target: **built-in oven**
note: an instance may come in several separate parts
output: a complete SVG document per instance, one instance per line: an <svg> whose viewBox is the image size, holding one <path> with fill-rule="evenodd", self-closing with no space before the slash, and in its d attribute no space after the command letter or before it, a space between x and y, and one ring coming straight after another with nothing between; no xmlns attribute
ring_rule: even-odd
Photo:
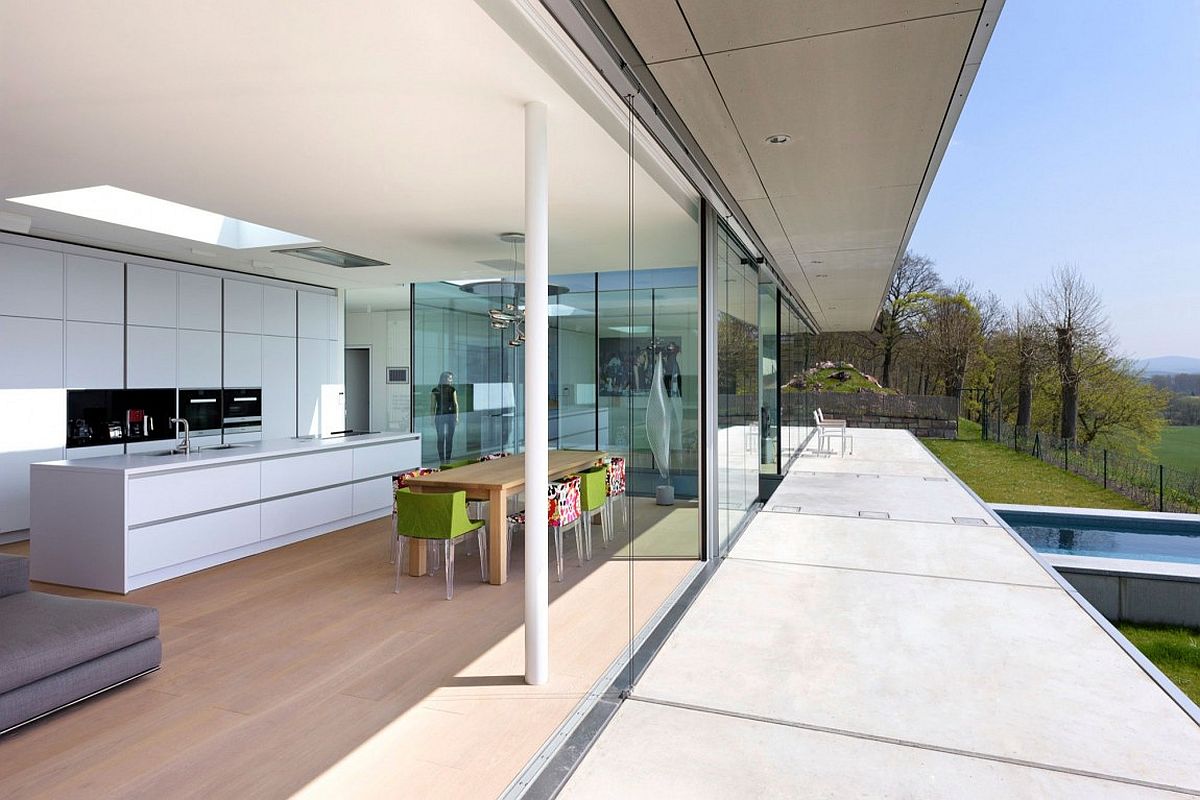
<svg viewBox="0 0 1200 800"><path fill-rule="evenodd" d="M219 436L222 430L222 419L221 388L207 388L179 389L179 409L181 417L187 420L191 436Z"/></svg>
<svg viewBox="0 0 1200 800"><path fill-rule="evenodd" d="M262 421L262 409L261 388L225 388L223 392L223 417L222 426L225 434L247 433L261 431Z"/></svg>

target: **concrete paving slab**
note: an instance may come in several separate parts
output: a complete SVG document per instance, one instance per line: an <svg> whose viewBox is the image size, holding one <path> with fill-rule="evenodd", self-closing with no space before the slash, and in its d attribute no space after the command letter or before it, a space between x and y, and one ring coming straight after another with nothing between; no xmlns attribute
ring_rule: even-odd
<svg viewBox="0 0 1200 800"><path fill-rule="evenodd" d="M591 750L560 797L575 800L622 798L830 798L868 797L911 798L946 797L979 800L1008 800L1012 798L1052 798L1090 800L1163 800L1185 796L1174 792L990 760L635 701L624 703L597 745Z"/></svg>
<svg viewBox="0 0 1200 800"><path fill-rule="evenodd" d="M954 516L984 519L989 524L995 524L983 508L956 483L927 481L920 477L902 476L857 477L862 473L793 476L789 474L775 491L765 509L773 510L780 506L799 507L803 513L848 516L858 516L858 511L884 511L893 519L930 522L953 523Z"/></svg>
<svg viewBox="0 0 1200 800"><path fill-rule="evenodd" d="M982 530L953 525L931 525L927 523L782 513L762 512L738 542L733 557L741 559L918 574L962 579L1057 587L1056 583L1007 532L997 526Z"/></svg>
<svg viewBox="0 0 1200 800"><path fill-rule="evenodd" d="M704 591L636 687L640 695L720 710L824 726L1200 790L1200 730L1061 589L1034 588L728 559Z"/></svg>

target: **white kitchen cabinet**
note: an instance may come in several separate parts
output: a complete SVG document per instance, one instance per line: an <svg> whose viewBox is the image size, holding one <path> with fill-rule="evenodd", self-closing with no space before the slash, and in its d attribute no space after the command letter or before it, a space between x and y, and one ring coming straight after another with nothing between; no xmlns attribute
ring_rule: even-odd
<svg viewBox="0 0 1200 800"><path fill-rule="evenodd" d="M261 495L264 499L314 490L326 486L348 483L352 480L354 455L351 449L343 448L331 451L263 461L261 469Z"/></svg>
<svg viewBox="0 0 1200 800"><path fill-rule="evenodd" d="M67 254L65 263L66 275L66 319L76 321L123 324L125 320L125 266L123 262Z"/></svg>
<svg viewBox="0 0 1200 800"><path fill-rule="evenodd" d="M37 450L23 450L9 453L4 447L0 447L0 533L26 529L30 527L30 465L35 462L57 460L63 458L64 448L60 447Z"/></svg>
<svg viewBox="0 0 1200 800"><path fill-rule="evenodd" d="M261 334L263 327L263 285L255 283L226 279L224 283L224 332Z"/></svg>
<svg viewBox="0 0 1200 800"><path fill-rule="evenodd" d="M178 278L178 328L219 332L222 327L222 280L214 276L180 272Z"/></svg>
<svg viewBox="0 0 1200 800"><path fill-rule="evenodd" d="M297 322L298 336L304 338L327 340L331 338L330 333L332 324L331 320L330 295L301 290L297 294Z"/></svg>
<svg viewBox="0 0 1200 800"><path fill-rule="evenodd" d="M297 334L297 290L274 286L263 286L263 319L262 332L266 335L290 337L294 338Z"/></svg>
<svg viewBox="0 0 1200 800"><path fill-rule="evenodd" d="M64 307L64 259L61 253L35 248L4 244L0 244L0 299L0 315L10 315L62 319Z"/></svg>
<svg viewBox="0 0 1200 800"><path fill-rule="evenodd" d="M296 436L297 386L297 341L295 337L262 336L262 433L264 440Z"/></svg>
<svg viewBox="0 0 1200 800"><path fill-rule="evenodd" d="M261 387L263 381L261 336L256 334L226 333L224 337L224 375L223 386L228 387Z"/></svg>
<svg viewBox="0 0 1200 800"><path fill-rule="evenodd" d="M126 320L129 325L152 326L174 328L178 325L177 302L178 272L174 270L128 264L126 276Z"/></svg>
<svg viewBox="0 0 1200 800"><path fill-rule="evenodd" d="M222 347L221 334L215 331L179 329L178 334L178 385L182 388L219 388L222 384Z"/></svg>
<svg viewBox="0 0 1200 800"><path fill-rule="evenodd" d="M177 386L177 331L172 329L130 325L126 327L127 345L126 383L128 388L173 388Z"/></svg>
<svg viewBox="0 0 1200 800"><path fill-rule="evenodd" d="M63 387L63 322L58 320L23 317L10 317L0 316L0 389L59 389Z"/></svg>
<svg viewBox="0 0 1200 800"><path fill-rule="evenodd" d="M347 485L305 493L284 499L261 502L261 536L264 540L324 525L353 516L353 488Z"/></svg>
<svg viewBox="0 0 1200 800"><path fill-rule="evenodd" d="M321 430L320 413L322 390L329 380L329 342L324 339L299 338L297 342L298 354L297 379L297 430L300 435L318 435Z"/></svg>
<svg viewBox="0 0 1200 800"><path fill-rule="evenodd" d="M74 389L104 389L123 388L125 379L124 371L125 359L124 345L125 327L120 324L69 321L65 323L66 349L66 359L65 386Z"/></svg>
<svg viewBox="0 0 1200 800"><path fill-rule="evenodd" d="M129 531L126 570L129 575L133 576L251 544L259 541L260 512L256 504L177 520L150 525Z"/></svg>
<svg viewBox="0 0 1200 800"><path fill-rule="evenodd" d="M339 339L339 331L338 300L336 295L331 295L326 298L328 324L327 331L327 337L330 341Z"/></svg>
<svg viewBox="0 0 1200 800"><path fill-rule="evenodd" d="M225 432L223 436L224 443L229 444L242 444L260 442L264 438L261 431L256 432L232 433Z"/></svg>

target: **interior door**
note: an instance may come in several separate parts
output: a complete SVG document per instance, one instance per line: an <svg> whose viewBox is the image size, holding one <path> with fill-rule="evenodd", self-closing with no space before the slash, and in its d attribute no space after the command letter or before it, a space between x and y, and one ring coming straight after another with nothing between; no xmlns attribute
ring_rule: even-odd
<svg viewBox="0 0 1200 800"><path fill-rule="evenodd" d="M361 431L370 430L370 348L356 347L345 349L345 425L348 430Z"/></svg>

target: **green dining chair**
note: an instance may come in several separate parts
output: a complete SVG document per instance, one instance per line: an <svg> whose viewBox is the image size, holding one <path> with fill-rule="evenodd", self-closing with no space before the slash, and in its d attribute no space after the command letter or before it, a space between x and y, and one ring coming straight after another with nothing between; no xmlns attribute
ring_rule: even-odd
<svg viewBox="0 0 1200 800"><path fill-rule="evenodd" d="M441 469L444 470L465 466L479 462L477 458L463 458L447 462L441 465Z"/></svg>
<svg viewBox="0 0 1200 800"><path fill-rule="evenodd" d="M427 547L442 541L446 578L446 598L452 600L454 580L454 546L469 539L470 534L475 534L478 540L482 581L487 581L487 546L485 521L471 520L468 516L465 491L442 493L414 493L406 488L396 491L396 534L399 540L395 592L399 591L401 571L405 562L406 545L411 539L414 546L417 540L424 540Z"/></svg>
<svg viewBox="0 0 1200 800"><path fill-rule="evenodd" d="M586 556L589 561L592 557L592 522L594 514L601 513L601 525L602 545L606 547L609 537L607 522L608 515L604 512L608 503L607 484L607 466L598 466L579 473L581 480L581 506Z"/></svg>

